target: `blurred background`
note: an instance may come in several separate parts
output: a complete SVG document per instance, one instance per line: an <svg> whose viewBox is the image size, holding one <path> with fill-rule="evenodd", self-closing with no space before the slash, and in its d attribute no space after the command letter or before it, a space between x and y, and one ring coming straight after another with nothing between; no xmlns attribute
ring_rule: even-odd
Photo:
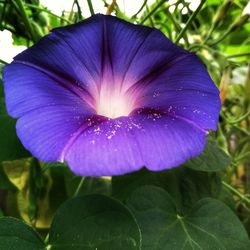
<svg viewBox="0 0 250 250"><path fill-rule="evenodd" d="M224 197L225 202L236 212L250 233L250 3L246 0L168 0L119 0L115 1L95 0L0 0L0 70L7 64L11 62L14 56L33 44L56 27L63 26L81 21L94 13L105 13L115 15L131 22L158 28L172 41L182 47L197 54L206 66L213 80L220 90L222 106L218 131L212 134L222 149L231 156L231 166L219 174L223 181ZM45 178L39 167L30 170L28 165L32 164L36 166L41 164L35 160L27 162L19 159L30 156L23 148L15 134L15 121L8 117L4 108L4 97L1 83L0 92L1 96L0 131L0 215L5 214L23 218L30 223L42 228L48 227L55 210L64 199L64 193L70 192L71 185L60 188L60 195L57 191L62 178L69 180L76 179L67 173L66 178L63 173L56 170L48 171ZM98 184L97 188L109 189L106 182L105 187ZM40 211L38 207L44 207ZM50 197L54 197L51 202Z"/></svg>

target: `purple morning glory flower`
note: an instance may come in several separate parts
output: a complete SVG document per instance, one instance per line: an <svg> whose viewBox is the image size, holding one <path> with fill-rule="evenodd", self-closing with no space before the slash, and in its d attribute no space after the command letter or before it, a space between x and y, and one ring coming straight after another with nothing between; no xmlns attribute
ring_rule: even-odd
<svg viewBox="0 0 250 250"><path fill-rule="evenodd" d="M118 175L138 170L144 166L155 171L174 167L201 153L204 147L208 130L215 130L220 108L219 92L202 64L195 54L186 51L172 43L158 30L129 23L113 16L96 15L82 22L54 30L32 47L15 57L13 62L4 68L4 83L7 108L10 115L17 119L17 133L23 144L34 156L43 161L65 161L76 174L88 176Z"/></svg>

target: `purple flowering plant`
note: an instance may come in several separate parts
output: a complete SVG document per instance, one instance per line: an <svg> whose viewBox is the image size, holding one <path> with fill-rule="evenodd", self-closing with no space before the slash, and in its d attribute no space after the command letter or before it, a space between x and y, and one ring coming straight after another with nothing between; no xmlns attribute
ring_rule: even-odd
<svg viewBox="0 0 250 250"><path fill-rule="evenodd" d="M226 34L214 40L214 30L219 26L233 4L226 0L221 7L217 4L216 13L209 31L195 41L195 29L202 11L205 16L214 8L202 0L194 11L188 10L186 24L183 30L176 21L176 10L171 14L167 1L156 1L150 8L145 0L137 13L131 19L122 13L116 1L107 6L107 14L95 14L92 2L87 0L92 16L83 19L78 0L73 3L79 8L74 22L71 12L67 18L58 17L57 21L66 21L65 25L57 25L47 33L32 22L41 6L18 1L1 6L21 20L28 31L21 36L32 42L32 46L15 56L13 61L3 67L3 90L6 109L3 129L11 127L11 131L1 144L5 148L0 155L2 164L0 181L4 179L18 206L17 214L6 211L7 216L18 217L27 222L4 216L0 221L0 249L127 249L163 250L168 249L249 249L250 243L247 233L236 214L228 206L231 192L240 196L246 206L250 206L250 200L221 178L228 170L231 160L223 140L223 123L218 124L221 106L225 101L233 63L229 61L219 69L219 78L210 62L216 55L212 48L232 32L247 22L249 15L244 13L230 26ZM173 20L175 32L163 15L164 10ZM248 117L249 112L235 120L240 122ZM45 234L39 234L31 228L43 229ZM13 14L10 9L14 6L20 12ZM30 8L34 17L29 16L25 8ZM225 119L225 112L222 108L221 119ZM160 19L163 24L159 27L155 24ZM144 15L137 17L144 10Z"/></svg>

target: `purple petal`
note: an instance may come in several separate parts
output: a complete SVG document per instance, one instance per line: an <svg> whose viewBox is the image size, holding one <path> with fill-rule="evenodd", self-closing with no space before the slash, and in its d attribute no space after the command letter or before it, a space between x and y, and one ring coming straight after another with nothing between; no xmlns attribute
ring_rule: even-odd
<svg viewBox="0 0 250 250"><path fill-rule="evenodd" d="M129 117L123 117L104 122L85 130L75 141L65 154L65 159L73 171L79 175L89 176L118 175L135 171L145 166L149 169L155 171L174 167L189 159L194 156L198 155L204 149L206 135L206 131L202 130L194 124L188 123L182 120L171 117L152 111L149 111Z"/></svg>
<svg viewBox="0 0 250 250"><path fill-rule="evenodd" d="M88 121L89 117L86 116L86 113L77 107L73 108L69 106L59 105L61 106L57 106L45 107L41 108L31 111L25 115L18 119L16 127L17 127L17 133L23 144L32 154L41 160L46 161L64 161L64 150L67 146L73 136L74 137L77 131L83 127L88 127Z"/></svg>
<svg viewBox="0 0 250 250"><path fill-rule="evenodd" d="M145 107L158 109L167 111L170 115L193 121L204 129L209 130L209 129L216 130L219 114L221 104L219 96L219 91L208 74L205 68L197 57L193 54L190 53L183 57L177 58L177 61L168 66L164 71L147 82L139 82L138 85L144 85L144 93L140 98L139 102L143 103ZM136 88L135 84L132 88Z"/></svg>
<svg viewBox="0 0 250 250"><path fill-rule="evenodd" d="M81 109L85 114L90 114L94 111L86 102L88 99L84 91L67 83L65 79L60 78L55 75L51 74L51 76L35 68L15 62L5 67L3 77L4 81L5 99L7 106L8 113L15 118L19 117L29 112L43 107L58 106L58 111L60 112L60 105L72 107L72 109Z"/></svg>
<svg viewBox="0 0 250 250"><path fill-rule="evenodd" d="M57 34L59 32L53 32L44 37L36 44L18 55L14 58L15 62L21 63L32 67L37 68L41 71L46 72L46 74L52 74L65 80L69 85L82 86L86 91L87 85L95 86L96 80L94 76L100 76L100 56L96 57L95 55L101 55L101 49L100 45L101 41L101 35L99 31L95 32L95 27L99 27L94 24L95 23L87 25L89 22L82 22L75 26L81 26L80 30L86 29L85 38L84 41L82 36L79 37L77 33L72 35L70 44ZM74 50L73 45L80 38L81 46L82 50ZM90 51L88 45L92 47ZM89 38L89 44L87 42ZM68 30L69 28L64 28ZM87 32L88 36L86 36Z"/></svg>

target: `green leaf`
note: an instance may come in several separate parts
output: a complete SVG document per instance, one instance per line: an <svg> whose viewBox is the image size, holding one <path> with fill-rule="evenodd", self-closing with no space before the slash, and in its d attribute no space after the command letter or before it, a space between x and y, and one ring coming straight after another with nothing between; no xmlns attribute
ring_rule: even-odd
<svg viewBox="0 0 250 250"><path fill-rule="evenodd" d="M242 224L236 216L226 205L219 201L214 199L208 198L203 199L196 203L197 204L185 214L181 214L172 199L166 191L158 187L150 186L145 186L138 189L133 193L128 201L128 205L135 216L142 232L142 250L190 250L211 250L215 249L226 250L246 250L250 248L248 236Z"/></svg>
<svg viewBox="0 0 250 250"><path fill-rule="evenodd" d="M0 162L14 160L30 156L30 155L24 148L16 135L15 120L8 116L5 109L4 100L2 96L2 84L0 81L0 94L1 92L0 99L0 139L1 137L0 144Z"/></svg>
<svg viewBox="0 0 250 250"><path fill-rule="evenodd" d="M49 235L49 245L50 249L72 249L91 250L95 249L112 250L135 250L140 249L141 239L140 231L134 218L126 207L119 202L106 196L100 195L88 195L72 199L63 204L58 210L53 220Z"/></svg>
<svg viewBox="0 0 250 250"><path fill-rule="evenodd" d="M188 208L202 198L209 197L218 198L220 194L221 188L221 181L216 172L203 172L190 169L184 166L180 167L169 170L157 172L153 172L143 169L140 171L125 175L121 176L112 177L112 193L113 197L117 198L124 201L130 196L133 191L139 187L147 185L151 185L160 187L166 190L171 196L175 201L178 206L184 209Z"/></svg>
<svg viewBox="0 0 250 250"><path fill-rule="evenodd" d="M211 172L221 171L226 169L230 163L231 162L231 158L217 145L215 141L208 139L204 151L197 157L193 158L185 163L184 165L192 169L200 171Z"/></svg>
<svg viewBox="0 0 250 250"><path fill-rule="evenodd" d="M146 185L152 185L161 187L167 190L171 195L177 199L181 199L181 194L179 188L180 183L179 182L180 178L179 177L179 172L182 171L180 168L175 168L177 169L156 172L152 172L146 169L142 169L142 170L125 175L112 177L112 196L123 201L127 199L136 188Z"/></svg>
<svg viewBox="0 0 250 250"><path fill-rule="evenodd" d="M0 114L0 125L1 123L0 130L0 139L1 137L0 144L0 149L1 147L0 156L0 162L9 160L13 160L22 158L30 156L30 154L24 149L16 135L15 126L15 121L9 117L4 115Z"/></svg>
<svg viewBox="0 0 250 250"><path fill-rule="evenodd" d="M0 249L9 250L34 250L45 249L45 246L42 240L38 234L31 227L19 220L13 218L7 217L2 217L4 218L0 218Z"/></svg>
<svg viewBox="0 0 250 250"><path fill-rule="evenodd" d="M211 198L218 198L221 194L222 185L221 184L221 180L219 176L215 173L195 171L184 167L182 171L180 172L179 177L179 185L181 196L182 201L181 206L180 208L184 211L185 211L191 207L197 202L201 199L204 198L210 197ZM170 194L172 193L167 190Z"/></svg>
<svg viewBox="0 0 250 250"><path fill-rule="evenodd" d="M3 211L0 209L0 217L3 217L4 215Z"/></svg>

